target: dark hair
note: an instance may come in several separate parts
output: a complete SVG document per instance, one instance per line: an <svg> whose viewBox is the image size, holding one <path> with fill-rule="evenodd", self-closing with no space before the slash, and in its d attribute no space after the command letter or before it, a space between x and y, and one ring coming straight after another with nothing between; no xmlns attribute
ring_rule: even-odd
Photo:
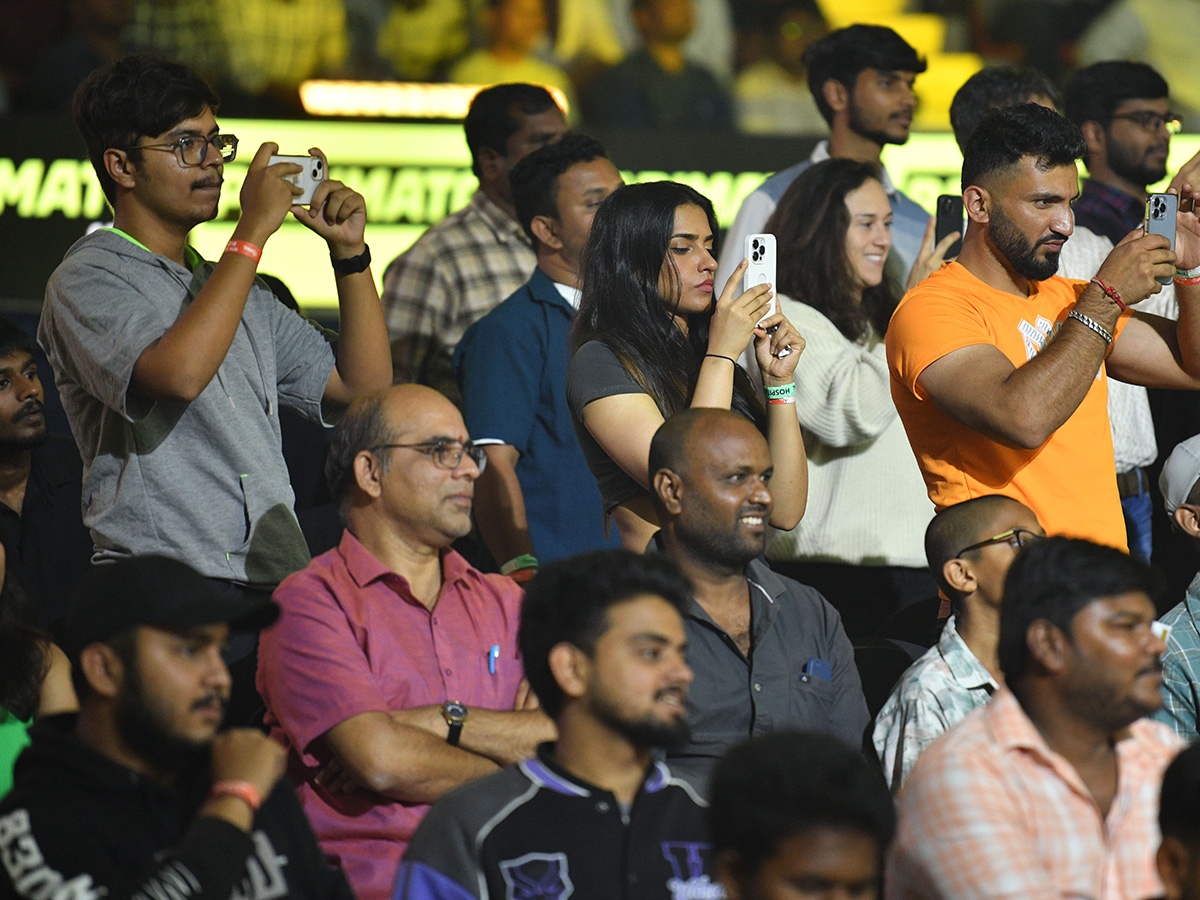
<svg viewBox="0 0 1200 900"><path fill-rule="evenodd" d="M1162 782L1159 816L1159 825L1163 837L1173 837L1193 846L1200 838L1200 744L1192 743L1184 748L1166 769Z"/></svg>
<svg viewBox="0 0 1200 900"><path fill-rule="evenodd" d="M539 114L551 109L558 109L557 103L547 89L538 85L523 83L502 83L481 90L474 95L464 122L465 135L472 157L472 170L476 176L480 176L479 157L481 149L488 148L503 156L507 153L507 140L523 127L519 113L528 116Z"/></svg>
<svg viewBox="0 0 1200 900"><path fill-rule="evenodd" d="M34 348L32 340L26 332L7 318L0 317L0 358L6 357L18 352L23 352L33 356Z"/></svg>
<svg viewBox="0 0 1200 900"><path fill-rule="evenodd" d="M159 135L184 120L201 115L206 108L216 111L219 101L217 94L199 75L187 67L150 54L133 54L95 70L81 83L73 98L73 114L76 125L86 144L89 157L110 206L115 200L115 184L108 174L103 160L105 152L111 148L126 150L130 159L137 163L141 161L141 152L134 148L142 137Z"/></svg>
<svg viewBox="0 0 1200 900"><path fill-rule="evenodd" d="M557 202L558 179L574 165L607 157L600 142L586 135L571 133L557 141L539 148L521 159L510 172L509 178L517 219L529 237L537 242L531 227L532 219L539 215L557 218L559 212Z"/></svg>
<svg viewBox="0 0 1200 900"><path fill-rule="evenodd" d="M967 79L955 94L950 107L950 120L960 151L964 151L967 141L989 109L1006 107L1033 101L1038 97L1046 97L1058 108L1061 103L1059 92L1044 74L1034 68L1007 66L990 66L982 69Z"/></svg>
<svg viewBox="0 0 1200 900"><path fill-rule="evenodd" d="M590 655L609 626L607 615L610 608L644 593L661 597L683 614L691 595L691 586L675 564L665 556L636 554L622 549L597 551L552 562L542 567L528 588L522 607L518 638L526 678L547 714L555 719L561 712L566 699L550 668L549 653L557 644L568 643Z"/></svg>
<svg viewBox="0 0 1200 900"><path fill-rule="evenodd" d="M859 752L829 735L781 731L748 740L730 749L715 767L710 788L709 824L715 851L734 850L742 876L751 878L764 861L775 855L782 840L813 829L848 828L862 831L875 839L880 862L895 830L896 815L892 797L881 774Z"/></svg>
<svg viewBox="0 0 1200 900"><path fill-rule="evenodd" d="M344 519L348 507L351 490L354 483L353 462L358 453L390 442L393 438L384 414L384 401L389 389L383 389L357 399L348 407L337 424L327 453L324 470L325 478L333 499L338 502ZM390 465L391 453L379 455L380 470L386 473Z"/></svg>
<svg viewBox="0 0 1200 900"><path fill-rule="evenodd" d="M1121 60L1114 60L1095 63L1074 73L1067 82L1064 94L1064 114L1079 127L1086 121L1095 121L1107 127L1118 105L1128 99L1157 99L1169 97L1168 84L1156 70L1145 63Z"/></svg>
<svg viewBox="0 0 1200 900"><path fill-rule="evenodd" d="M808 305L825 315L848 340L858 341L868 336L872 328L881 338L884 334L899 298L891 279L885 276L879 285L858 289L846 253L846 235L851 223L845 197L869 180L880 180L879 168L874 164L842 158L823 161L812 165L791 183L764 227L764 231L776 234L778 264L776 285L779 292Z"/></svg>
<svg viewBox="0 0 1200 900"><path fill-rule="evenodd" d="M1046 620L1070 637L1073 620L1080 610L1098 599L1134 592L1143 592L1156 602L1162 590L1161 578L1144 563L1116 549L1079 539L1052 537L1029 544L1019 551L1007 575L1001 604L998 662L1010 687L1024 675L1029 661L1027 633L1034 621Z"/></svg>
<svg viewBox="0 0 1200 900"><path fill-rule="evenodd" d="M10 571L6 576L0 590L0 724L10 717L26 721L36 713L40 701L41 685L49 667L47 647L52 638L39 626L37 610Z"/></svg>
<svg viewBox="0 0 1200 900"><path fill-rule="evenodd" d="M833 31L816 41L805 50L803 61L808 73L809 88L822 115L832 125L833 111L825 99L823 89L825 82L834 78L852 92L861 72L868 68L884 71L925 72L927 62L895 31L885 26L857 24Z"/></svg>
<svg viewBox="0 0 1200 900"><path fill-rule="evenodd" d="M613 351L631 377L650 395L665 419L688 406L707 344L710 313L689 314L687 335L674 324L674 306L659 292L659 275L669 261L677 293L679 280L668 250L678 207L695 204L703 211L714 236L719 233L711 201L687 185L667 181L624 185L608 196L596 212L581 263L581 303L571 331L572 350L593 339L604 343ZM741 366L734 366L733 408L765 430L765 411L750 380Z"/></svg>
<svg viewBox="0 0 1200 900"><path fill-rule="evenodd" d="M949 506L937 513L927 527L924 540L926 559L931 573L940 588L954 604L962 598L945 580L943 570L946 563L955 558L962 549L980 541L986 540L994 535L985 533L1003 508L1014 505L1020 507L1024 506L1019 500L1002 495L983 495Z"/></svg>
<svg viewBox="0 0 1200 900"><path fill-rule="evenodd" d="M1035 156L1038 168L1044 171L1060 166L1072 165L1083 155L1086 145L1082 135L1077 127L1061 115L1036 103L1023 103L1008 107L992 109L985 113L978 126L968 139L964 153L961 181L962 190L972 185L980 185L994 173L1015 167L1024 156Z"/></svg>

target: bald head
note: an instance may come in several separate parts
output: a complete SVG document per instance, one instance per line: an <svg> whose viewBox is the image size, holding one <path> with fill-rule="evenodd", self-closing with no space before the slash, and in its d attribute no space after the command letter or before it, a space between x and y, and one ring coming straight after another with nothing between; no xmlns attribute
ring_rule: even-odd
<svg viewBox="0 0 1200 900"><path fill-rule="evenodd" d="M945 571L947 563L956 558L963 549L1015 528L1022 528L1041 533L1036 517L1025 505L1010 497L998 495L988 495L975 498L950 506L935 516L928 526L925 537L926 558L931 572L942 589L952 600L962 597L962 592L947 582ZM1003 585L996 585L996 593L998 597Z"/></svg>
<svg viewBox="0 0 1200 900"><path fill-rule="evenodd" d="M743 416L732 411L712 408L697 408L681 411L663 423L653 437L649 455L649 480L653 484L657 472L665 469L683 475L688 470L697 451L703 451L708 438L727 434L743 436L752 441L754 435L766 446L765 440L755 426Z"/></svg>

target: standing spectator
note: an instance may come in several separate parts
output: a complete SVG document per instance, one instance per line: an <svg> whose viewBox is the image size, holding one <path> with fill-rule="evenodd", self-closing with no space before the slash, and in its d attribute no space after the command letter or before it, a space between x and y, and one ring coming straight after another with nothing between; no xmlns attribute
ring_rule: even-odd
<svg viewBox="0 0 1200 900"><path fill-rule="evenodd" d="M466 329L527 281L537 264L530 239L517 221L508 177L514 165L532 151L561 138L568 128L562 112L546 89L531 84L503 84L480 91L472 101L464 126L479 186L469 204L430 228L408 249L389 264L384 274L383 300L391 340L395 383L413 381L433 387L454 400L458 395L452 367L452 354Z"/></svg>
<svg viewBox="0 0 1200 900"><path fill-rule="evenodd" d="M462 391L464 420L477 445L483 446L489 461L476 486L475 519L492 557L502 572L524 581L535 574L538 563L620 542L618 534L605 534L601 497L574 434L565 389L570 356L568 333L579 301L580 260L597 208L623 181L597 141L582 135L570 135L532 153L515 166L510 179L518 218L534 243L539 265L528 283L469 329L455 352L454 362Z"/></svg>
<svg viewBox="0 0 1200 900"><path fill-rule="evenodd" d="M809 46L828 32L828 27L815 0L788 0L773 11L768 43L768 55L746 66L737 76L733 89L738 129L743 133L770 135L794 135L827 134L829 129L813 98L803 60L804 53Z"/></svg>
<svg viewBox="0 0 1200 900"><path fill-rule="evenodd" d="M433 806L407 851L397 880L396 900L467 900L504 897L713 898L720 896L705 828L703 802L656 757L656 749L673 746L687 734L685 705L692 674L684 657L686 638L681 618L691 585L667 560L620 551L601 551L549 564L532 584L521 614L520 649L532 687L557 724L558 740L538 747L537 756L460 789Z"/></svg>
<svg viewBox="0 0 1200 900"><path fill-rule="evenodd" d="M768 432L775 473L775 527L793 528L803 514L807 493L807 467L799 426L790 405L795 395L794 369L805 344L781 312L767 317L770 285L757 285L742 293L732 278L714 305L712 245L717 228L710 201L687 186L669 181L625 186L615 191L596 213L584 263L581 306L571 335L574 353L568 373L567 396L579 442L601 492L606 515L612 516L627 549L642 553L657 528L647 468L651 439L666 418L687 407L732 408ZM772 401L765 415L758 392L735 359L752 338L758 365Z"/></svg>
<svg viewBox="0 0 1200 900"><path fill-rule="evenodd" d="M808 73L809 90L831 130L830 138L818 143L809 158L771 176L744 201L724 241L717 277L719 286L735 274L736 265L743 258L745 237L762 230L788 186L810 165L829 158L848 158L879 165L881 150L886 144L904 144L908 141L916 99L912 89L916 76L926 70L926 63L902 37L889 28L872 25L856 25L834 31L809 46L802 59ZM905 284L921 256L932 250L933 223L927 212L898 189L884 170L880 173L893 213L894 271L889 272L898 286ZM924 261L927 268L935 268L940 259ZM929 249L921 250L925 241Z"/></svg>
<svg viewBox="0 0 1200 900"><path fill-rule="evenodd" d="M772 534L769 556L782 574L816 588L838 609L853 640L868 637L896 611L938 593L924 561L921 538L934 512L892 399L883 339L899 296L884 269L892 248L893 213L875 165L842 158L822 161L805 170L787 189L764 229L777 236L779 308L806 338L803 372L797 383L795 411L804 435L809 465L809 498L804 518L793 530Z"/></svg>
<svg viewBox="0 0 1200 900"><path fill-rule="evenodd" d="M690 61L683 50L683 44L694 27L692 0L633 0L633 17L643 38L644 47L628 54L625 59L597 77L584 97L584 116L593 126L650 129L726 130L733 127L731 98L710 71Z"/></svg>
<svg viewBox="0 0 1200 900"><path fill-rule="evenodd" d="M1006 682L987 707L974 713L924 751L899 797L899 827L886 864L886 895L895 900L973 900L1021 897L1086 897L1098 900L1128 900L1158 896L1161 888L1153 859L1158 842L1156 799L1163 772L1181 744L1165 725L1143 718L1159 708L1161 636L1154 626L1156 579L1151 569L1118 550L1078 540L1050 538L1021 549L1008 574L1001 609L999 660Z"/></svg>

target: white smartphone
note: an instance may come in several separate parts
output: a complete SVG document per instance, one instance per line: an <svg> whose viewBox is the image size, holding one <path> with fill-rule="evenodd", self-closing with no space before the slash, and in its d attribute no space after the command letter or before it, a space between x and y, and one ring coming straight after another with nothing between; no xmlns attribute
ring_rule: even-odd
<svg viewBox="0 0 1200 900"><path fill-rule="evenodd" d="M744 254L749 262L743 278L743 292L759 284L770 283L774 287L776 280L777 256L775 235L767 233L749 234L745 239ZM774 315L777 305L773 287L769 308L764 318Z"/></svg>
<svg viewBox="0 0 1200 900"><path fill-rule="evenodd" d="M299 196L294 198L293 203L300 205L310 205L317 186L328 177L324 160L315 156L304 156L274 155L269 158L269 165L283 162L296 164L302 167L302 172L285 176L285 179L302 189L303 193Z"/></svg>

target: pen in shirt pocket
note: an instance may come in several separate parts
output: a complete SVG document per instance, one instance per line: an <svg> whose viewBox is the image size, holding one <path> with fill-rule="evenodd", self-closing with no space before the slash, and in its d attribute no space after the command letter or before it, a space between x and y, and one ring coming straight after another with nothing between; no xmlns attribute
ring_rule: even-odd
<svg viewBox="0 0 1200 900"><path fill-rule="evenodd" d="M488 668L490 674L495 675L496 673L496 662L500 653L500 648L498 644L494 644L488 651Z"/></svg>

